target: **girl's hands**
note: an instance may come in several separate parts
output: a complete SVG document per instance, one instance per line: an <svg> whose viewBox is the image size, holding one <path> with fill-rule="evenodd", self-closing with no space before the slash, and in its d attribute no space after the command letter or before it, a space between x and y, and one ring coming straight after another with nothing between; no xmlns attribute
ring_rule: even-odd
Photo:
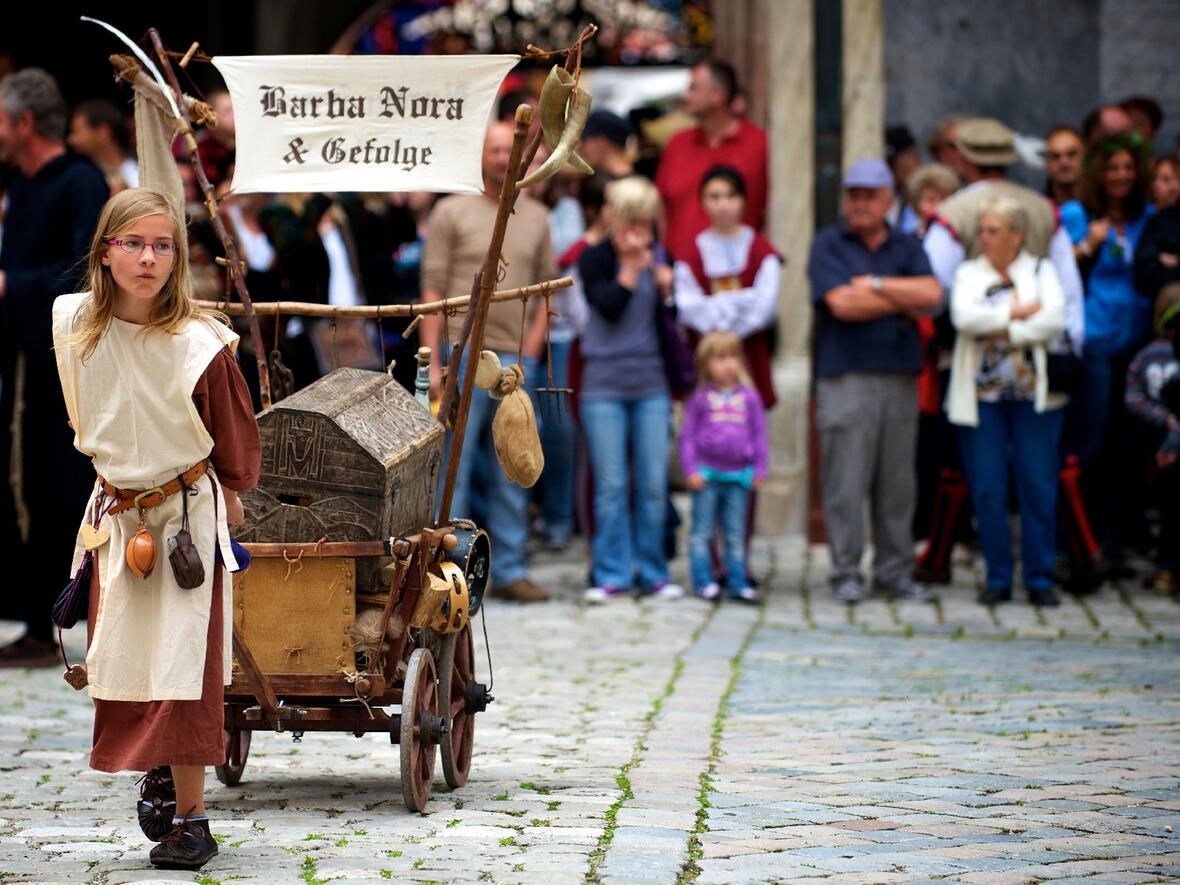
<svg viewBox="0 0 1180 885"><path fill-rule="evenodd" d="M223 491L226 507L227 522L229 526L234 527L243 524L246 518L243 504L235 491L223 487Z"/></svg>
<svg viewBox="0 0 1180 885"><path fill-rule="evenodd" d="M694 473L686 478L686 484L689 489L693 491L699 491L705 488L706 484L706 481L700 473Z"/></svg>

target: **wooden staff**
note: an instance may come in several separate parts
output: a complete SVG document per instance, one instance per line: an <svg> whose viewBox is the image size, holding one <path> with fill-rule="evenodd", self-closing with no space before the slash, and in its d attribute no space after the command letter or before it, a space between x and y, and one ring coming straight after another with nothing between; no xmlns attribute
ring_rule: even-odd
<svg viewBox="0 0 1180 885"><path fill-rule="evenodd" d="M414 317L467 309L471 301L470 295L418 304L336 306L327 304L290 301L265 302L252 307L256 316L278 315L341 318L381 319L399 317ZM530 298L573 286L573 278L567 276L527 286L492 292L491 299L492 303ZM215 301L196 301L198 307L232 316L245 315L245 305Z"/></svg>
<svg viewBox="0 0 1180 885"><path fill-rule="evenodd" d="M481 273L480 289L474 304L468 312L470 336L466 343L468 352L474 356L481 348L508 220L515 202L517 191L516 185L522 165L525 143L532 120L532 109L527 105L522 105L516 109L514 137L507 171L502 186L492 235ZM438 519L440 524L448 519L467 425L475 378L474 361L470 359L467 370L463 375L457 413L455 418ZM464 344L458 343L448 366L447 391L453 399L456 378L459 373L457 355L461 357ZM444 421L450 404L445 395L440 408L439 418Z"/></svg>
<svg viewBox="0 0 1180 885"><path fill-rule="evenodd" d="M475 315L479 308L481 285L481 276L477 275L473 283L470 299L474 306L467 314L458 337L454 343L447 365L446 379L438 413L439 421L445 424L452 419L455 401L461 359L472 330ZM588 24L573 43L565 49L545 52L530 44L527 48L526 58L545 58L562 53L566 54L565 69L573 74L580 62L582 44L596 34L598 25ZM539 125L523 155L518 172L508 178L514 183L524 176L540 145L543 135ZM510 212L520 191L515 188L511 198Z"/></svg>
<svg viewBox="0 0 1180 885"><path fill-rule="evenodd" d="M221 241L226 253L227 267L241 302L255 352L259 377L261 404L264 410L271 408L270 382L266 356L258 323L243 275L240 271L241 263L235 243L220 217L215 193L200 161L197 143L192 131L192 122L184 103L182 89L157 30L153 26L148 32L160 62L162 70L175 94L180 114L181 132L198 182L203 191L213 227Z"/></svg>

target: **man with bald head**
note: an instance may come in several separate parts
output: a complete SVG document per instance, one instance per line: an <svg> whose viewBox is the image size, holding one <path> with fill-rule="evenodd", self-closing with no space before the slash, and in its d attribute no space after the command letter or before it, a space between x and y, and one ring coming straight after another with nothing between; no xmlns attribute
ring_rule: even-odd
<svg viewBox="0 0 1180 885"><path fill-rule="evenodd" d="M421 269L423 302L469 295L474 277L482 267L496 218L499 195L507 174L514 128L510 122L491 123L486 134L482 159L484 192L447 196L437 203L429 218ZM472 400L451 509L453 517L471 518L470 489L474 471L485 486L484 520L494 551L492 595L521 602L543 601L549 594L528 579L525 551L528 530L526 490L509 482L495 456L489 435L497 403L478 390ZM532 284L556 276L546 207L524 194L518 196L501 251L505 260L497 290ZM520 302L510 301L490 305L483 347L497 352L502 366L516 363L522 323ZM446 343L457 339L465 316L461 314L445 319L437 316L424 316L421 322L421 340L432 349L431 388L436 394L441 386L441 367L449 355ZM527 388L540 384L541 356L547 319L539 303L530 304L522 351Z"/></svg>

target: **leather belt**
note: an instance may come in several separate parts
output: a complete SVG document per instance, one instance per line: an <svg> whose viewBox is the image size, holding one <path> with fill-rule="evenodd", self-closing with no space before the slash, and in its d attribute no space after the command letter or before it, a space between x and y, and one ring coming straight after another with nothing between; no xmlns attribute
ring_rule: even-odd
<svg viewBox="0 0 1180 885"><path fill-rule="evenodd" d="M192 485L206 473L209 465L208 459L204 459L176 478L156 487L144 491L119 489L110 484L100 475L99 480L105 494L118 502L107 513L114 515L133 509L142 510L162 504L169 497Z"/></svg>

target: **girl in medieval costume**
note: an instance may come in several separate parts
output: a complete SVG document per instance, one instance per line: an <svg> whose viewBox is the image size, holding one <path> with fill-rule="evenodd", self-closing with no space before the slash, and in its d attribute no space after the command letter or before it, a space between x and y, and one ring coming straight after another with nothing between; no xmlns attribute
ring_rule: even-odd
<svg viewBox="0 0 1180 885"><path fill-rule="evenodd" d="M731 332L740 339L745 368L764 409L769 409L777 402L771 376L771 348L769 332L777 316L778 295L783 261L771 244L758 232L741 222L745 208L746 184L741 172L729 166L714 166L705 173L700 186L700 202L710 220L710 226L695 237L686 254L676 256L674 289L678 320L690 330L694 349L702 336L714 332ZM750 575L725 575L725 583L731 592L744 593L752 583ZM754 526L755 494L752 490L748 497L746 528L747 563L749 541ZM715 549L713 555L716 567L724 565Z"/></svg>
<svg viewBox="0 0 1180 885"><path fill-rule="evenodd" d="M694 333L694 342L707 333L717 331L733 332L741 339L747 371L767 410L776 403L770 372L770 349L767 332L776 319L782 261L772 245L759 233L741 222L745 204L745 181L741 173L731 167L716 166L707 171L700 185L700 201L711 222L709 228L697 235L686 254L676 256L673 279L678 320Z"/></svg>
<svg viewBox="0 0 1180 885"><path fill-rule="evenodd" d="M91 766L100 771L145 770L138 809L142 830L156 845L150 861L160 867L197 869L217 853L203 802L205 766L224 762L223 692L231 677L232 596L226 570L237 568L227 527L245 519L237 492L251 488L258 479L260 443L249 395L233 355L238 337L216 318L202 313L192 302L185 229L166 197L147 189L131 189L114 196L103 209L89 255L89 291L57 298L53 308L53 335L59 374L77 448L92 459L98 476L79 534L73 568L77 572L91 550L86 671L71 682L87 681L96 708Z"/></svg>

